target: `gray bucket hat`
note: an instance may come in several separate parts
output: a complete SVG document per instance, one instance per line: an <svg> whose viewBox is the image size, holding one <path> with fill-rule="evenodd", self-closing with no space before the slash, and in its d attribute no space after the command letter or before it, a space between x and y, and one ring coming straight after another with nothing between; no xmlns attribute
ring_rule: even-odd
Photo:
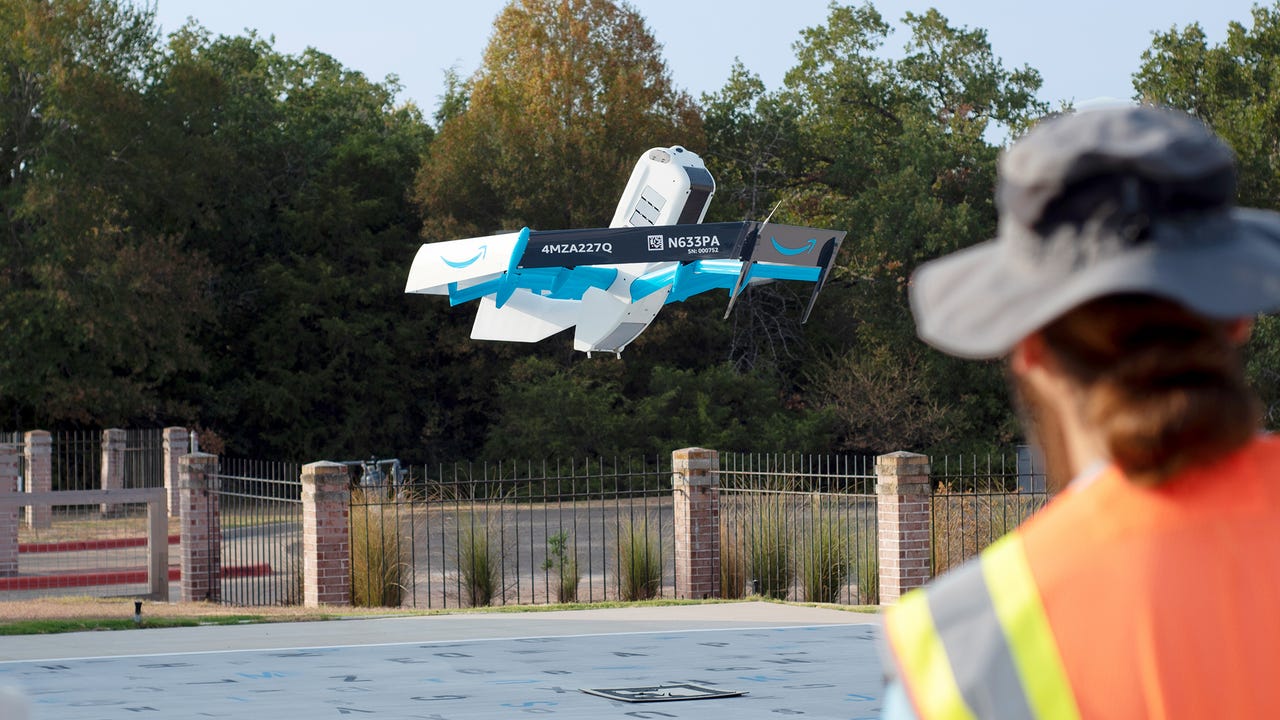
<svg viewBox="0 0 1280 720"><path fill-rule="evenodd" d="M920 338L945 352L963 357L992 358L1006 355L1018 341L1083 303L1111 294L1138 293L1166 297L1206 316L1227 319L1280 309L1280 213L1234 207L1236 167L1232 150L1197 119L1177 111L1141 106L1097 110L1045 120L999 158L996 200L999 217L997 238L923 264L912 277L910 299Z"/></svg>

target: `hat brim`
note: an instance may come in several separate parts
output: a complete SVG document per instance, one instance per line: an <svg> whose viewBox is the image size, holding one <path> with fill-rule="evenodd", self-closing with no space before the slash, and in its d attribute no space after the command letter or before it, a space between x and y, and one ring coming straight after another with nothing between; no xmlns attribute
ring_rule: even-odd
<svg viewBox="0 0 1280 720"><path fill-rule="evenodd" d="M1198 222L1166 223L1154 230L1152 239L1077 270L1030 265L1011 257L1011 244L997 238L921 265L911 279L910 300L920 338L948 354L977 359L1003 357L1023 338L1083 303L1112 294L1137 293L1166 297L1208 317L1229 318L1250 316L1280 308L1280 213L1238 207L1217 218ZM1205 233L1212 233L1221 239L1205 243Z"/></svg>

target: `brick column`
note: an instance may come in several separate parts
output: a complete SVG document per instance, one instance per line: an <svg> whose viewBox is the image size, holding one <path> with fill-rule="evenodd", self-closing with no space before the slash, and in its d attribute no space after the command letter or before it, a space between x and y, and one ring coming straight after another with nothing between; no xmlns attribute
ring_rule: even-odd
<svg viewBox="0 0 1280 720"><path fill-rule="evenodd" d="M221 598L221 540L217 469L217 455L197 453L181 457L179 463L179 491L181 510L181 573L180 600L184 602L203 601L219 602Z"/></svg>
<svg viewBox="0 0 1280 720"><path fill-rule="evenodd" d="M100 485L102 490L124 489L126 436L126 431L121 429L108 429L103 431L101 453ZM100 512L104 515L109 516L118 514L120 510L120 505L104 503L100 505Z"/></svg>
<svg viewBox="0 0 1280 720"><path fill-rule="evenodd" d="M24 437L25 487L26 492L47 492L52 490L52 444L50 432L36 430L27 432ZM51 525L52 514L50 505L38 506L27 506L27 524L30 529L48 529Z"/></svg>
<svg viewBox="0 0 1280 720"><path fill-rule="evenodd" d="M164 461L163 475L166 492L168 514L172 517L180 517L181 503L179 495L179 484L178 480L180 471L179 459L190 452L190 437L188 432L185 428L177 427L168 427L163 430L163 445Z"/></svg>
<svg viewBox="0 0 1280 720"><path fill-rule="evenodd" d="M341 464L321 461L305 465L302 472L303 533L304 607L317 607L321 605L349 605L351 601L350 523L350 487L346 467Z"/></svg>
<svg viewBox="0 0 1280 720"><path fill-rule="evenodd" d="M0 576L9 576L16 575L18 571L18 558L19 506L0 504ZM19 469L17 448L11 444L0 444L0 496L11 498L17 495Z"/></svg>
<svg viewBox="0 0 1280 720"><path fill-rule="evenodd" d="M877 492L879 595L881 605L893 604L906 592L924 584L931 577L931 503L930 468L927 456L906 452L894 452L876 458Z"/></svg>
<svg viewBox="0 0 1280 720"><path fill-rule="evenodd" d="M673 452L673 473L676 597L688 599L701 599L721 596L721 587L719 512L719 464L717 451L699 448L688 448Z"/></svg>

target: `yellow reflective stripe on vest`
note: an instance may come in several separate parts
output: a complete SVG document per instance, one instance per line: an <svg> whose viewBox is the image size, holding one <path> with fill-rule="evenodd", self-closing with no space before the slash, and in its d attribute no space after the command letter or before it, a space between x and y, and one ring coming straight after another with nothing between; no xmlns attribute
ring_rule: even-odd
<svg viewBox="0 0 1280 720"><path fill-rule="evenodd" d="M925 592L918 590L906 595L894 606L887 611L886 623L894 651L900 663L910 696L922 717L932 720L977 720L965 703L955 680L945 648L935 628Z"/></svg>
<svg viewBox="0 0 1280 720"><path fill-rule="evenodd" d="M982 572L989 591L994 612L1004 633L1025 694L1034 715L1044 720L1075 720L1080 716L1053 633L1046 614L1019 534L1015 531L998 540L981 555Z"/></svg>

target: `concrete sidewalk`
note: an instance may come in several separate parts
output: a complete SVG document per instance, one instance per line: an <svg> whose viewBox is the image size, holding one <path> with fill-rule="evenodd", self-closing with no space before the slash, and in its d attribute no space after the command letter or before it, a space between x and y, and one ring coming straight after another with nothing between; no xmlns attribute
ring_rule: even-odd
<svg viewBox="0 0 1280 720"><path fill-rule="evenodd" d="M357 618L317 622L298 622L74 633L5 637L0 643L0 661L37 660L314 647L355 646L396 643L569 636L663 631L840 625L879 624L879 615L763 602L736 603L562 611L505 613L491 612L409 617Z"/></svg>

